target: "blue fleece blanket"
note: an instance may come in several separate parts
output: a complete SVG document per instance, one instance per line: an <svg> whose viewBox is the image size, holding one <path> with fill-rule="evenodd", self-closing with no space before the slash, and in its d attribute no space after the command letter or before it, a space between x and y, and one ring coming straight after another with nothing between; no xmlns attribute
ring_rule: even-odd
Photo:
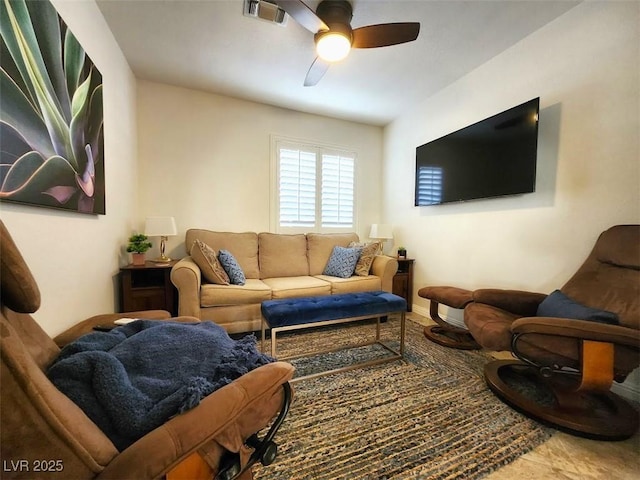
<svg viewBox="0 0 640 480"><path fill-rule="evenodd" d="M256 337L249 335L238 341L231 339L223 328L211 322L189 324L148 320L139 320L106 332L96 332L85 335L65 347L47 372L49 379L82 409L112 441L118 449L122 450L175 415L194 407L206 396L249 371L274 360L256 350Z"/></svg>

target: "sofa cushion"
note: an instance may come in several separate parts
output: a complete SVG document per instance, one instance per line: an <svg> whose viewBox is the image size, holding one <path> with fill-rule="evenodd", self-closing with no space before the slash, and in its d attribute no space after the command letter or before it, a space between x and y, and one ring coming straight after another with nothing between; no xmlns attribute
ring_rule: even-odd
<svg viewBox="0 0 640 480"><path fill-rule="evenodd" d="M196 239L199 239L218 252L223 249L227 250L232 253L238 262L244 273L246 278L259 278L258 250L258 237L257 233L251 232L238 233L222 232L217 232L200 229L190 229L186 231L185 240L185 247L189 252Z"/></svg>
<svg viewBox="0 0 640 480"><path fill-rule="evenodd" d="M260 278L267 278L301 276L307 276L309 272L307 257L307 242L305 234L297 234L293 235L266 233L259 233L259 256Z"/></svg>
<svg viewBox="0 0 640 480"><path fill-rule="evenodd" d="M335 246L327 264L322 274L343 278L347 278L353 275L357 263L361 253L362 249L358 247L348 248L337 246Z"/></svg>
<svg viewBox="0 0 640 480"><path fill-rule="evenodd" d="M331 294L331 284L320 279L309 276L298 276L296 277L284 277L264 279L262 281L272 289L272 299L323 295L327 295Z"/></svg>
<svg viewBox="0 0 640 480"><path fill-rule="evenodd" d="M307 233L307 254L309 265L309 275L322 275L330 257L334 246L348 247L351 242L358 242L359 239L356 233L334 234Z"/></svg>
<svg viewBox="0 0 640 480"><path fill-rule="evenodd" d="M215 251L209 246L197 238L190 249L190 255L200 269L203 276L207 282L215 284L228 285L230 280L226 272L219 262Z"/></svg>
<svg viewBox="0 0 640 480"><path fill-rule="evenodd" d="M247 279L245 285L241 286L237 285L226 285L202 284L200 292L200 301L201 307L209 307L231 305L254 304L271 299L271 288L260 280L256 279Z"/></svg>
<svg viewBox="0 0 640 480"><path fill-rule="evenodd" d="M231 284L238 285L244 285L246 281L246 278L242 269L238 263L235 257L228 251L223 249L219 253L219 260L222 266L229 277Z"/></svg>
<svg viewBox="0 0 640 480"><path fill-rule="evenodd" d="M361 276L365 276L369 275L372 264L376 255L382 254L382 242L374 242L363 244L356 242L351 242L348 247L361 247L362 250L354 271L355 275Z"/></svg>
<svg viewBox="0 0 640 480"><path fill-rule="evenodd" d="M342 278L324 275L319 275L315 277L331 284L331 294L349 293L381 290L381 278L373 275L365 276L352 276L348 278Z"/></svg>

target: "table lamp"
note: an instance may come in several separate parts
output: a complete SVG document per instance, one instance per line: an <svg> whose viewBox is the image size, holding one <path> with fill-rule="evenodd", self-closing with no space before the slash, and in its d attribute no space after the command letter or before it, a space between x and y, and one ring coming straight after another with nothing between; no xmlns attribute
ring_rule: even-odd
<svg viewBox="0 0 640 480"><path fill-rule="evenodd" d="M393 239L393 230L392 225L388 224L372 224L369 236L372 239L381 241L383 246L384 251L384 245L385 241L389 239Z"/></svg>
<svg viewBox="0 0 640 480"><path fill-rule="evenodd" d="M147 217L145 223L145 234L150 237L158 236L161 238L160 251L160 257L151 261L158 262L168 262L172 260L165 253L167 237L176 235L177 231L175 221L173 217Z"/></svg>

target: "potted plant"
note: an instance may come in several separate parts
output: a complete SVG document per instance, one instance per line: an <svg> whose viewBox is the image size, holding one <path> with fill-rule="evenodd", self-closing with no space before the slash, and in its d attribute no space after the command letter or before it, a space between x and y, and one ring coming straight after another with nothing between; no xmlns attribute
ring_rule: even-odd
<svg viewBox="0 0 640 480"><path fill-rule="evenodd" d="M127 252L132 253L132 265L145 265L145 252L152 247L152 243L148 241L148 237L143 234L133 234L129 239L129 243L126 248Z"/></svg>
<svg viewBox="0 0 640 480"><path fill-rule="evenodd" d="M405 247L401 246L397 248L397 254L398 258L406 258L407 253Z"/></svg>

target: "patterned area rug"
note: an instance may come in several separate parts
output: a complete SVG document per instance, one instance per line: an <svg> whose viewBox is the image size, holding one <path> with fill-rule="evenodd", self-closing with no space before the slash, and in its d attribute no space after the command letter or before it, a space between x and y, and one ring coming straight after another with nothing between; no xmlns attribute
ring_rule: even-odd
<svg viewBox="0 0 640 480"><path fill-rule="evenodd" d="M478 479L514 460L548 439L555 431L540 425L505 405L490 392L483 379L483 366L490 358L484 353L449 349L425 340L420 325L407 319L406 344L406 362L397 361L377 366L301 381L294 384L294 403L276 438L279 448L278 458L271 466L254 468L256 479L262 480L455 479ZM359 324L345 327L327 328L293 334L278 339L278 355L293 355L340 344L360 342L374 336L375 326ZM313 358L292 361L298 372L310 373L318 369L327 369L359 359L384 355L384 349L373 346ZM383 338L398 340L399 319L390 319L383 327Z"/></svg>

